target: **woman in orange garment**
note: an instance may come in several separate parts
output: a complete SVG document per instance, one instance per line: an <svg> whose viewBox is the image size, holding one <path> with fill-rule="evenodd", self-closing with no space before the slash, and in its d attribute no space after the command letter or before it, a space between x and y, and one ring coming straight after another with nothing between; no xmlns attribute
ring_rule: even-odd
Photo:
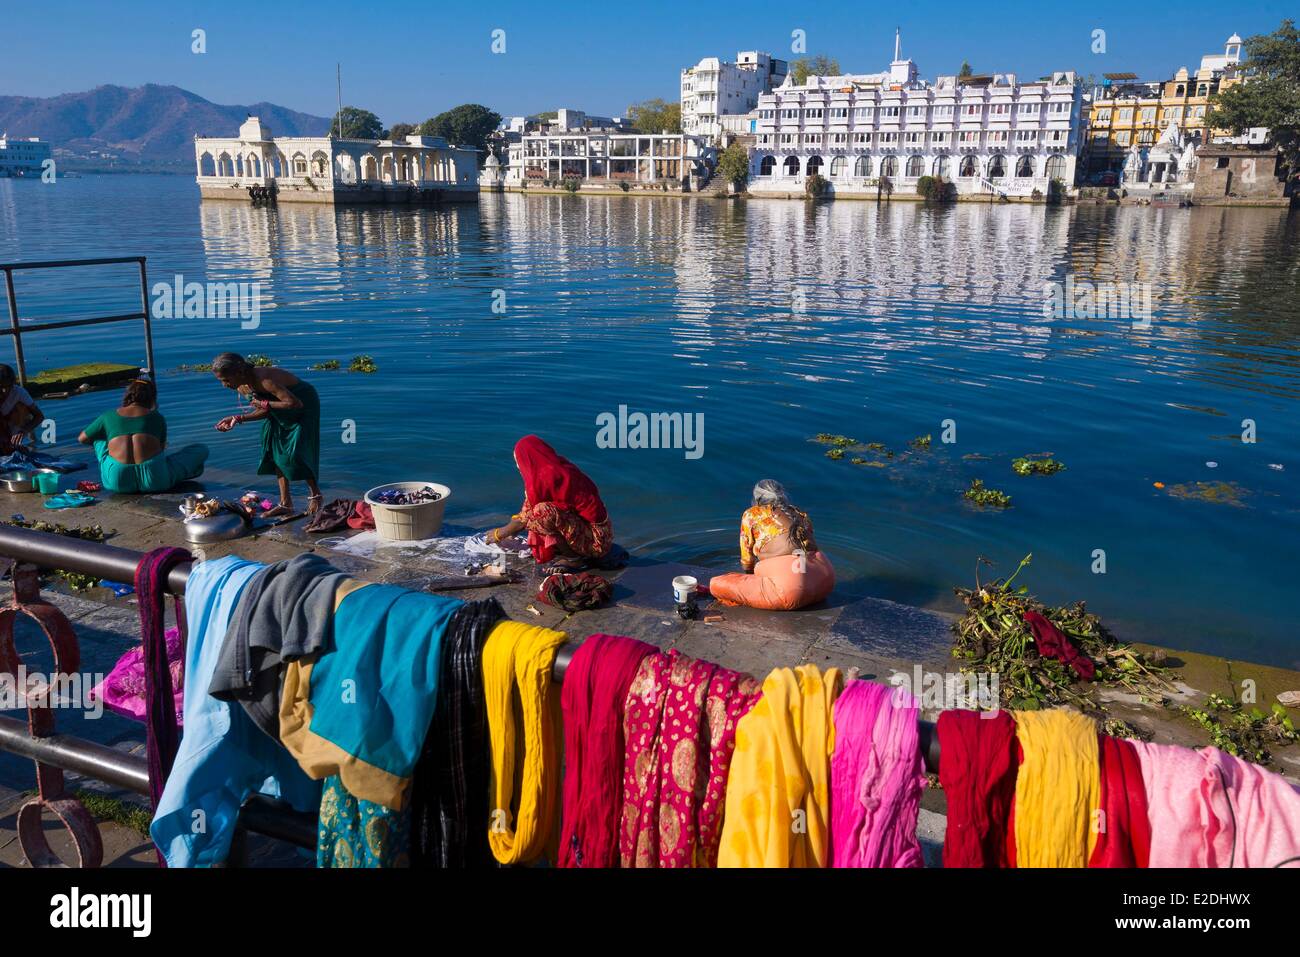
<svg viewBox="0 0 1300 957"><path fill-rule="evenodd" d="M793 610L817 603L829 595L835 584L834 570L829 560L817 546L811 522L806 513L792 505L784 488L776 480L765 479L756 484L753 491L753 505L741 516L740 557L744 572L715 576L709 583L710 594L724 602L771 610Z"/></svg>

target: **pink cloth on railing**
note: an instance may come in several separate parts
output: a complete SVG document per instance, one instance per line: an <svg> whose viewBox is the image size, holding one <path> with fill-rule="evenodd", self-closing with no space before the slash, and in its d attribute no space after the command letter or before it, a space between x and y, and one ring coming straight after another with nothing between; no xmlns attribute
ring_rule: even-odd
<svg viewBox="0 0 1300 957"><path fill-rule="evenodd" d="M1300 866L1300 791L1282 776L1209 747L1200 750L1134 741L1147 794L1151 834L1150 867L1205 868Z"/></svg>
<svg viewBox="0 0 1300 957"><path fill-rule="evenodd" d="M89 692L91 700L101 699L108 709L118 714L143 722L147 711L142 644L127 651L101 683ZM165 632L166 650L172 682L177 724L182 723L184 666L182 645L178 630L173 627Z"/></svg>

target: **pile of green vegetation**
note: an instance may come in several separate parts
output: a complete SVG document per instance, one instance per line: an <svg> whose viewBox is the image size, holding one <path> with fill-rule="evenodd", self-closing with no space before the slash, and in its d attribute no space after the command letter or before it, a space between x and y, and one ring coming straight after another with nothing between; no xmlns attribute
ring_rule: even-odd
<svg viewBox="0 0 1300 957"><path fill-rule="evenodd" d="M1171 687L1167 670L1113 636L1097 616L1087 612L1083 601L1060 607L1050 607L1028 594L1028 586L1013 587L1014 580L1033 558L1029 554L1009 578L981 585L977 572L974 589L953 589L968 611L953 626L955 637L952 657L963 660L962 671L987 671L998 675L1000 701L1006 706L1024 711L1071 703L1086 710L1101 709L1092 692L1099 687L1119 687L1142 698L1162 702ZM1097 667L1093 681L1078 686L1076 673L1066 663L1041 656L1024 616L1026 611L1038 611L1064 633Z"/></svg>
<svg viewBox="0 0 1300 957"><path fill-rule="evenodd" d="M1011 506L1012 500L1010 496L999 490L986 488L982 480L973 478L970 487L963 493L965 498L980 507L987 507L1006 508Z"/></svg>
<svg viewBox="0 0 1300 957"><path fill-rule="evenodd" d="M1231 698L1211 692L1204 708L1180 707L1180 711L1208 732L1212 746L1231 755L1262 765L1272 763L1270 745L1289 745L1300 740L1300 735L1283 705L1274 702L1268 714L1257 708L1246 709L1236 698L1234 689ZM1229 674L1229 687L1233 687Z"/></svg>
<svg viewBox="0 0 1300 957"><path fill-rule="evenodd" d="M377 365L372 357L368 355L357 355L352 358L348 371L366 373L373 373L377 371Z"/></svg>
<svg viewBox="0 0 1300 957"><path fill-rule="evenodd" d="M101 543L114 532L105 532L101 525L70 526L39 520L33 521L16 519L0 520L2 524ZM98 585L99 577L60 569L48 571L53 575L64 580L74 592L81 592Z"/></svg>
<svg viewBox="0 0 1300 957"><path fill-rule="evenodd" d="M909 444L912 448L920 450L927 450L931 447L932 439L931 433L926 435L917 437L910 440Z"/></svg>
<svg viewBox="0 0 1300 957"><path fill-rule="evenodd" d="M275 365L275 361L265 354L251 354L246 357L246 361L251 365L255 367L271 367Z"/></svg>
<svg viewBox="0 0 1300 957"><path fill-rule="evenodd" d="M1027 457L1019 457L1013 460L1011 468L1020 476L1035 475L1049 475L1066 470L1064 464L1057 460L1050 458L1043 458L1035 459Z"/></svg>
<svg viewBox="0 0 1300 957"><path fill-rule="evenodd" d="M310 365L308 370L315 371L333 371L341 368L341 364L339 360L335 359L331 359Z"/></svg>
<svg viewBox="0 0 1300 957"><path fill-rule="evenodd" d="M838 447L827 450L825 454L827 457L833 460L838 460L842 459L845 453L844 448Z"/></svg>

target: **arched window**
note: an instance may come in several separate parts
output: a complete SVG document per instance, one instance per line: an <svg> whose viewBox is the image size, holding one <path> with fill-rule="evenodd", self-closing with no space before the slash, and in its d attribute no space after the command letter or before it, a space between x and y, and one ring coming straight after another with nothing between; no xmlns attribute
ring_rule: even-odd
<svg viewBox="0 0 1300 957"><path fill-rule="evenodd" d="M246 168L250 176L258 177L262 176L261 160L257 154L249 154Z"/></svg>
<svg viewBox="0 0 1300 957"><path fill-rule="evenodd" d="M235 171L236 176L240 177L244 176L244 163L242 154L237 154L235 158Z"/></svg>
<svg viewBox="0 0 1300 957"><path fill-rule="evenodd" d="M211 153L205 152L200 156L198 164L200 176L216 176L216 166L215 161Z"/></svg>
<svg viewBox="0 0 1300 957"><path fill-rule="evenodd" d="M1001 179L1006 177L1007 173L1006 157L1001 154L994 154L990 159L988 165L988 179Z"/></svg>
<svg viewBox="0 0 1300 957"><path fill-rule="evenodd" d="M303 176L307 175L308 170L306 157L301 153L295 153L292 162L292 171L294 176Z"/></svg>
<svg viewBox="0 0 1300 957"><path fill-rule="evenodd" d="M775 169L775 158L770 155L764 155L760 161L759 176L772 176Z"/></svg>
<svg viewBox="0 0 1300 957"><path fill-rule="evenodd" d="M363 179L374 181L377 177L377 167L376 158L372 155L368 154L363 157L361 164L361 174Z"/></svg>
<svg viewBox="0 0 1300 957"><path fill-rule="evenodd" d="M1176 88L1176 96L1185 96L1185 84L1178 84Z"/></svg>
<svg viewBox="0 0 1300 957"><path fill-rule="evenodd" d="M1049 179L1064 179L1065 175L1066 163L1065 158L1060 155L1052 155L1047 159L1045 174Z"/></svg>
<svg viewBox="0 0 1300 957"><path fill-rule="evenodd" d="M854 175L860 177L870 177L872 168L870 155L859 155L856 160L855 166Z"/></svg>
<svg viewBox="0 0 1300 957"><path fill-rule="evenodd" d="M329 164L327 155L321 151L315 151L312 155L312 176L324 178L328 174Z"/></svg>
<svg viewBox="0 0 1300 957"><path fill-rule="evenodd" d="M797 176L799 172L799 162L796 156L791 155L786 157L783 164L784 175L791 177Z"/></svg>
<svg viewBox="0 0 1300 957"><path fill-rule="evenodd" d="M948 178L950 165L948 156L940 156L935 159L933 166L933 175L942 178Z"/></svg>
<svg viewBox="0 0 1300 957"><path fill-rule="evenodd" d="M959 169L959 176L964 178L973 177L977 175L976 161L973 155L968 154L963 157Z"/></svg>
<svg viewBox="0 0 1300 957"><path fill-rule="evenodd" d="M233 176L233 164L231 158L228 153L222 152L217 159L217 175L225 177Z"/></svg>
<svg viewBox="0 0 1300 957"><path fill-rule="evenodd" d="M881 160L880 175L883 177L895 177L897 174L897 158L892 155L887 155Z"/></svg>
<svg viewBox="0 0 1300 957"><path fill-rule="evenodd" d="M906 166L906 177L921 177L924 173L924 163L923 158L919 155L913 155L908 158Z"/></svg>
<svg viewBox="0 0 1300 957"><path fill-rule="evenodd" d="M1023 155L1017 161L1015 174L1017 178L1032 178L1035 174L1035 164L1032 156L1027 155Z"/></svg>
<svg viewBox="0 0 1300 957"><path fill-rule="evenodd" d="M830 176L833 178L841 177L844 173L846 165L845 157L836 155L832 160L830 167Z"/></svg>
<svg viewBox="0 0 1300 957"><path fill-rule="evenodd" d="M806 174L810 176L816 174L820 174L823 166L823 159L818 155L814 155L808 158L806 169Z"/></svg>

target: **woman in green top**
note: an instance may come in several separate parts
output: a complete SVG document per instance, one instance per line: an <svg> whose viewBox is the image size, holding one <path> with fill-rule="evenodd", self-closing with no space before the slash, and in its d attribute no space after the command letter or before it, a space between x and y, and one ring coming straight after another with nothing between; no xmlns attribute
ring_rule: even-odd
<svg viewBox="0 0 1300 957"><path fill-rule="evenodd" d="M237 353L223 353L213 361L213 372L222 385L250 398L254 412L224 417L215 427L224 433L245 422L263 420L262 456L257 473L278 476L280 505L264 514L272 516L293 514L290 481L305 481L309 488L308 513L314 515L323 501L317 482L319 473L320 415L319 399L314 387L286 370L267 366L254 366Z"/></svg>
<svg viewBox="0 0 1300 957"><path fill-rule="evenodd" d="M80 433L79 442L93 445L100 464L101 480L108 491L126 493L165 492L177 483L201 476L209 448L200 444L189 445L172 454L164 454L167 438L166 421L156 408L156 388L150 380L137 379L128 384L120 408L102 414Z"/></svg>

